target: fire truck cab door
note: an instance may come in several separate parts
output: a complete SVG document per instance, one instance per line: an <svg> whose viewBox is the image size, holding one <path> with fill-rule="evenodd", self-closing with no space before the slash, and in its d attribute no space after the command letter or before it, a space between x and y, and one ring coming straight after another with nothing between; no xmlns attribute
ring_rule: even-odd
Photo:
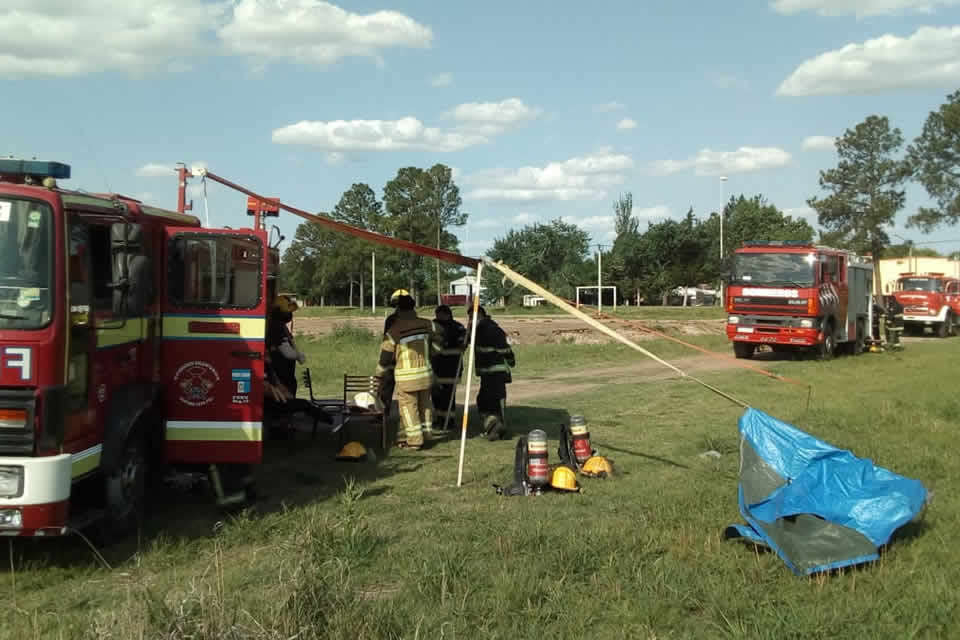
<svg viewBox="0 0 960 640"><path fill-rule="evenodd" d="M161 378L164 390L165 454L167 462L196 464L259 463L262 455L263 385L266 312L268 308L266 278L267 238L264 232L249 230L215 230L195 228L168 228L165 247L166 269L162 331Z"/></svg>

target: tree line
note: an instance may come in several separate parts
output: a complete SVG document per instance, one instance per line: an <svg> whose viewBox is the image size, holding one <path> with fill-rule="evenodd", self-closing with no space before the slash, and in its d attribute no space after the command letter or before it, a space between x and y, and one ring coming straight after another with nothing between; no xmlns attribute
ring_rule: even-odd
<svg viewBox="0 0 960 640"><path fill-rule="evenodd" d="M314 304L367 304L371 294L371 253L376 251L377 304L385 304L390 292L398 288L407 288L418 300L435 299L438 288L442 293L450 280L460 277L460 269L425 257L383 247L376 247L365 240L311 223L301 223L282 258L279 275L282 288L294 291ZM384 186L382 202L369 184L355 183L342 196L332 211L319 214L338 221L378 233L450 251L459 251L459 241L452 229L466 225L468 214L461 210L462 200L450 168L440 163L428 168L404 167Z"/></svg>
<svg viewBox="0 0 960 640"><path fill-rule="evenodd" d="M617 286L621 298L663 303L672 288L718 282L729 273L732 251L747 241L770 240L814 241L815 231L805 219L788 216L761 195L731 197L722 210L698 218L691 207L682 219L650 222L644 230L633 216L633 195L626 192L613 203L615 235L612 245L591 246L589 234L574 224L558 219L513 229L496 238L487 256L505 263L562 296L573 297L576 286L596 283L597 249L600 253L603 283ZM905 204L905 186L912 180L923 187L933 203L907 217L907 226L929 233L942 225L955 225L960 219L960 91L953 92L936 111L929 112L921 133L906 148L902 132L884 116L872 115L836 138L837 165L820 173L819 184L823 194L807 200L822 228L818 242L879 258L938 254L934 251L891 242L890 229ZM466 224L468 219L450 169L439 163L428 169L405 167L384 188L382 204L367 184L354 184L327 216L384 234L457 252L460 243L453 230ZM311 224L301 224L284 256L280 274L287 286L317 301L332 297L352 304L354 287L369 281L371 246L364 241ZM377 249L378 290L382 292L403 286L422 300L430 299L461 274L459 269L404 252ZM488 299L518 302L523 292L492 274L484 282ZM722 215L724 250L720 250L720 219Z"/></svg>

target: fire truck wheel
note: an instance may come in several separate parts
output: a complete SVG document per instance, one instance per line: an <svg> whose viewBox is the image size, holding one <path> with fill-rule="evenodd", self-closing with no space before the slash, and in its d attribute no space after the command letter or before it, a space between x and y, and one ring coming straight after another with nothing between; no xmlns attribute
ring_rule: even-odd
<svg viewBox="0 0 960 640"><path fill-rule="evenodd" d="M104 529L107 538L114 539L119 538L130 532L138 525L143 512L146 493L147 468L143 432L139 429L134 429L128 436L117 465L105 478L105 514Z"/></svg>
<svg viewBox="0 0 960 640"><path fill-rule="evenodd" d="M836 340L834 324L831 321L826 328L823 342L818 345L817 352L818 359L825 360L832 358L834 356L836 349Z"/></svg>
<svg viewBox="0 0 960 640"><path fill-rule="evenodd" d="M954 335L954 331L953 318L952 314L948 311L943 322L938 325L937 330L937 337L944 338Z"/></svg>
<svg viewBox="0 0 960 640"><path fill-rule="evenodd" d="M737 342L733 343L734 353L736 358L749 359L753 357L755 349L755 345L747 343Z"/></svg>

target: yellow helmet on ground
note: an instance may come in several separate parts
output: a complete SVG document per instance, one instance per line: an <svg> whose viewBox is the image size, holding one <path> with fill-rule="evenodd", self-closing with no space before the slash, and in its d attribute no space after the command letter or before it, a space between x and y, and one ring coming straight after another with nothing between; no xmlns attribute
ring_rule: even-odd
<svg viewBox="0 0 960 640"><path fill-rule="evenodd" d="M357 460L366 458L367 451L362 443L356 441L352 441L347 443L337 455L336 458L342 460Z"/></svg>
<svg viewBox="0 0 960 640"><path fill-rule="evenodd" d="M391 304L395 304L401 296L410 296L410 293L405 289L396 289L392 294L390 300Z"/></svg>
<svg viewBox="0 0 960 640"><path fill-rule="evenodd" d="M585 461L580 471L585 475L593 477L607 477L613 474L613 468L612 464L607 458L600 456L592 456Z"/></svg>
<svg viewBox="0 0 960 640"><path fill-rule="evenodd" d="M579 487L576 480L575 473L572 469L564 465L560 465L554 469L551 475L550 484L554 489L566 491L579 491Z"/></svg>

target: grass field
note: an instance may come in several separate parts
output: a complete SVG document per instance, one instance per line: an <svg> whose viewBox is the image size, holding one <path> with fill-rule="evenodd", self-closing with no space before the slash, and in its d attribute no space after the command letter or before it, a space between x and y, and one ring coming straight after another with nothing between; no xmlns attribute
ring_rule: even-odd
<svg viewBox="0 0 960 640"><path fill-rule="evenodd" d="M953 491L960 476L955 444L960 402L953 388L960 339L911 343L903 354L876 354L819 362L774 361L763 365L815 385L809 410L803 390L747 372L704 372L705 380L828 441L926 484L936 495L923 523L906 528L877 564L839 574L803 579L795 577L775 555L720 538L725 525L740 521L736 499L739 408L687 381L620 376L590 390L512 403L507 417L513 436L539 426L549 432L551 462L556 462L556 426L571 412L587 416L594 446L615 461L616 478L583 481L585 493L521 498L497 497L490 484L509 484L514 442L467 441L464 486L455 488L458 442L442 442L417 454L395 450L375 464L334 463L321 445L278 446L268 450L268 490L289 483L290 504L230 519L212 535L208 526L188 536L156 515L138 544L105 552L114 569L102 569L80 543L13 544L2 588L7 602L0 620L0 635L11 638L163 638L168 639L395 638L945 638L955 636L958 620L960 501ZM519 346L517 377L532 375L543 362L568 371L585 366L583 355L608 364L627 357L617 346ZM339 346L331 340L310 345L311 362L322 357L331 372L348 358L372 367L369 348L376 340L341 333ZM698 455L711 448L723 457L705 460ZM351 346L352 357L333 351Z"/></svg>

